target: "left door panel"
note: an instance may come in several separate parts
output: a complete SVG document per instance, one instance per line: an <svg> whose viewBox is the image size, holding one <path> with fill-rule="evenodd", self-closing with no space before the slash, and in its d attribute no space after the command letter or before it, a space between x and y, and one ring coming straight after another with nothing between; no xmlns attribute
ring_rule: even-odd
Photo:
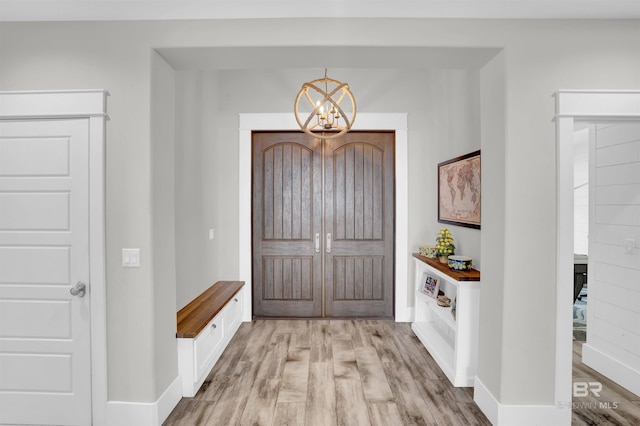
<svg viewBox="0 0 640 426"><path fill-rule="evenodd" d="M319 140L309 135L289 132L253 132L253 139L253 309L254 315L262 317L311 317L322 316L322 256L320 251L322 191L322 147Z"/></svg>
<svg viewBox="0 0 640 426"><path fill-rule="evenodd" d="M0 423L86 425L91 424L91 354L89 278L89 119L67 119L63 120L32 120L0 121ZM80 284L86 283L86 292L70 292Z"/></svg>

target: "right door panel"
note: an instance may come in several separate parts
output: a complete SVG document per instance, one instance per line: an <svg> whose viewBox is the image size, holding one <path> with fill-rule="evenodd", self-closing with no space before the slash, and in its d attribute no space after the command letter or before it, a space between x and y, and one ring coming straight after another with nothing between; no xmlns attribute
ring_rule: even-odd
<svg viewBox="0 0 640 426"><path fill-rule="evenodd" d="M324 220L325 228L325 315L329 317L393 317L394 273L394 138L394 132L351 132L340 138L327 140L325 144Z"/></svg>

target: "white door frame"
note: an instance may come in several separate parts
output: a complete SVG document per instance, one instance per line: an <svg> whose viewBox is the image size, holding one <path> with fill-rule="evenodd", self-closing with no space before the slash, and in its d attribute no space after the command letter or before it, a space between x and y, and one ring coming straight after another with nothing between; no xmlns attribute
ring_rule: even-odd
<svg viewBox="0 0 640 426"><path fill-rule="evenodd" d="M105 124L108 117L106 113L106 100L108 93L104 90L78 90L76 91L46 91L0 92L0 120L88 118L89 122L89 266L90 275L89 291L91 310L91 365L92 419L95 426L106 425L107 381L106 308L105 273L105 231L104 150Z"/></svg>
<svg viewBox="0 0 640 426"><path fill-rule="evenodd" d="M572 315L569 308L573 303L573 285L561 285L561 283L573 283L574 206L573 191L573 138L575 121L640 120L640 91L597 91L559 90L554 94L556 105L556 167L557 179L556 183L557 271L556 355L555 402L570 410L572 398Z"/></svg>
<svg viewBox="0 0 640 426"><path fill-rule="evenodd" d="M406 113L359 113L354 124L354 130L395 130L396 139L395 144L395 249L395 322L409 322L413 320L413 310L407 306L407 297L410 286L408 279L409 250L408 245L408 138ZM251 135L252 130L300 130L292 111L291 113L239 113L239 279L246 283L243 289L245 303L243 321L251 321L252 315L251 204L251 178L252 174Z"/></svg>

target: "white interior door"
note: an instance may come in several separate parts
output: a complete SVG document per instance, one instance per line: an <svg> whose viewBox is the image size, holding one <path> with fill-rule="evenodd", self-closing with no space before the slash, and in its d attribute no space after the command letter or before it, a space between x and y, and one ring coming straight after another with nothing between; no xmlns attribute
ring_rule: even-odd
<svg viewBox="0 0 640 426"><path fill-rule="evenodd" d="M89 146L89 119L68 119L64 120L28 120L0 121L0 424L44 424L91 425L91 372L89 272ZM86 296L80 291L73 291L80 282L86 283Z"/></svg>

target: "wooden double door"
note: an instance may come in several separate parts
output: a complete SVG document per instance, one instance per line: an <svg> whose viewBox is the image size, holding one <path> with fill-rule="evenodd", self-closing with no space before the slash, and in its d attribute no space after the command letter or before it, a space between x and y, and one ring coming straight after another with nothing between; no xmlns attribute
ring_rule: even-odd
<svg viewBox="0 0 640 426"><path fill-rule="evenodd" d="M253 153L253 312L255 317L393 317L394 277L394 213L395 207L394 162L395 132L363 132L348 132L339 138L323 140L301 132L253 132Z"/></svg>

